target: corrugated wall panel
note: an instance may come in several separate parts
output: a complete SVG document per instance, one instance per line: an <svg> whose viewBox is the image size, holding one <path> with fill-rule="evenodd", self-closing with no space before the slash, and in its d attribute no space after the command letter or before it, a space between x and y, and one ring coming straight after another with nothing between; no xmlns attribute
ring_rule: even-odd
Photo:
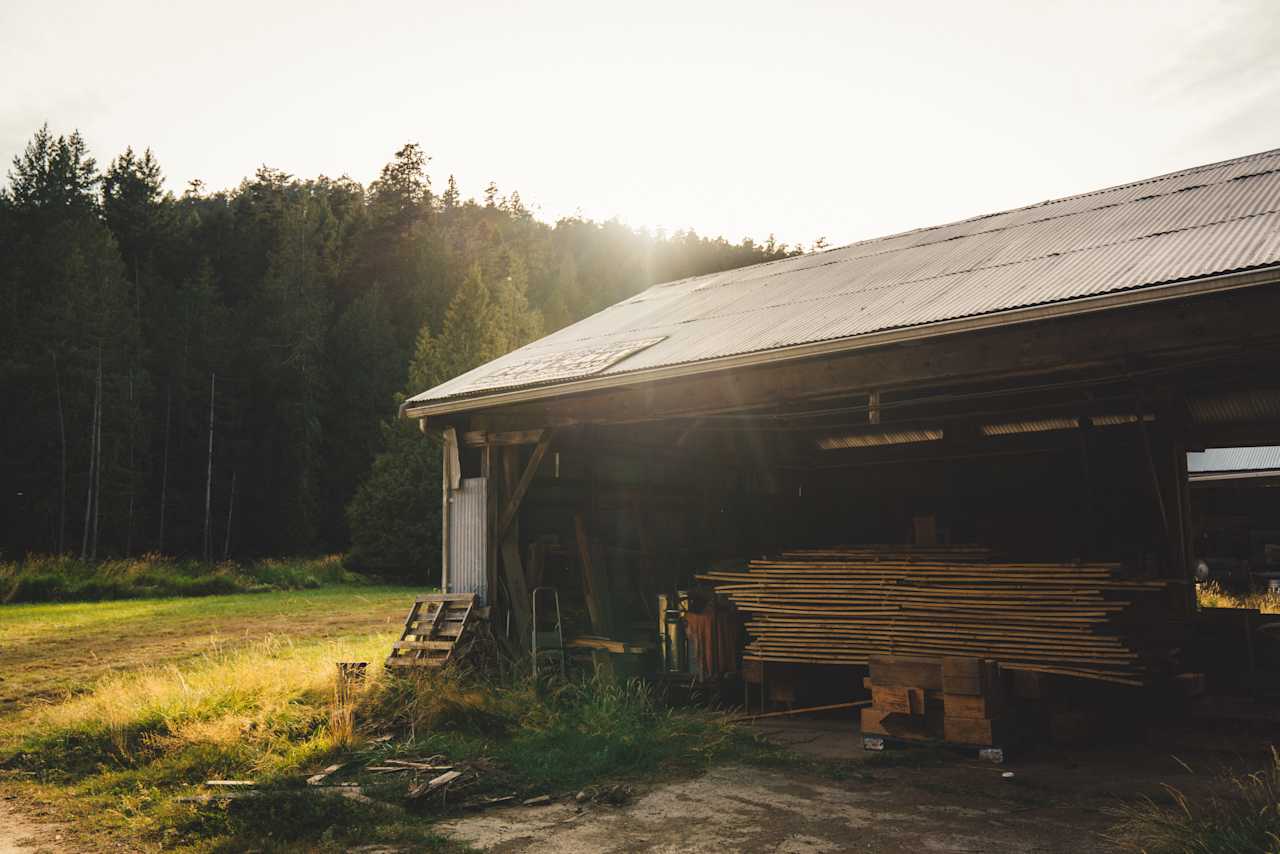
<svg viewBox="0 0 1280 854"><path fill-rule="evenodd" d="M487 523L486 478L462 478L459 489L451 495L449 513L449 560L447 593L476 593L481 605L487 604L486 544Z"/></svg>
<svg viewBox="0 0 1280 854"><path fill-rule="evenodd" d="M1193 473L1269 470L1280 469L1280 446L1260 446L1254 447L1219 448L1209 449L1205 451L1188 453L1188 470Z"/></svg>

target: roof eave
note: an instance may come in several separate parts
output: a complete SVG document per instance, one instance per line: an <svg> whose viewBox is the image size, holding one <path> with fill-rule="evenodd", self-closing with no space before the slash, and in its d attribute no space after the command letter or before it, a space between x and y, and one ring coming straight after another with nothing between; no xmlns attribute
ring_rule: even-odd
<svg viewBox="0 0 1280 854"><path fill-rule="evenodd" d="M1280 282L1279 264L1262 268L1192 279L980 315L712 359L553 383L419 403L408 400L400 406L401 417L419 418L467 412L722 371L830 355L948 335L1152 303Z"/></svg>

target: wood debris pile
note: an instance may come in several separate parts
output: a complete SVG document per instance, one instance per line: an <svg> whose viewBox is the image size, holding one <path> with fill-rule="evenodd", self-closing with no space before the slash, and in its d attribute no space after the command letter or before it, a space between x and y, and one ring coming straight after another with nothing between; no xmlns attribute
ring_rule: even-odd
<svg viewBox="0 0 1280 854"><path fill-rule="evenodd" d="M874 546L786 552L776 559L751 561L745 571L713 571L699 576L750 616L746 625L750 639L743 658L753 661L865 665L873 655L966 656L998 660L1003 668L1087 678L1123 684L1141 685L1172 656L1173 612L1168 581L1127 579L1117 563L1003 563L990 560L985 550L974 547L907 548Z"/></svg>

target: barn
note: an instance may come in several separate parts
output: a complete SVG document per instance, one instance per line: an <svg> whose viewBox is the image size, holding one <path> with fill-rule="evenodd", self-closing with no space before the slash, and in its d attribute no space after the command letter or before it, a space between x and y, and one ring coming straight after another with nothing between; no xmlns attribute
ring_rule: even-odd
<svg viewBox="0 0 1280 854"><path fill-rule="evenodd" d="M522 648L554 626L558 598L564 642L621 672L705 685L775 707L859 701L864 733L946 733L948 741L997 743L1004 696L1034 698L1051 689L1072 696L1203 691L1212 678L1193 652L1201 617L1194 582L1200 539L1187 452L1278 443L1280 432L1280 150L736 270L663 283L406 401L400 411L442 444L445 591L468 596L506 643Z"/></svg>

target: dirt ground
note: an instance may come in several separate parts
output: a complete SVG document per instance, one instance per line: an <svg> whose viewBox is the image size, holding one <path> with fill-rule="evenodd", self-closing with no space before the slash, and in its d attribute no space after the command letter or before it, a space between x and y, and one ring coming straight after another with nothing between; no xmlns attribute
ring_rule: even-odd
<svg viewBox="0 0 1280 854"><path fill-rule="evenodd" d="M15 796L0 795L0 854L62 854L69 850L63 843L63 829L58 825L39 816L33 816L29 806L20 812L14 804Z"/></svg>
<svg viewBox="0 0 1280 854"><path fill-rule="evenodd" d="M1197 733L1178 745L1179 757L1151 742L1170 744L1158 733L1145 743L1033 755L996 766L963 753L907 751L866 753L850 724L833 721L796 722L769 727L767 734L774 741L839 764L835 775L746 767L721 767L695 779L647 787L626 807L579 806L570 798L546 807L519 807L466 817L442 825L441 830L480 849L495 852L757 852L792 854L844 851L871 852L1104 852L1118 850L1103 837L1115 820L1112 810L1144 794L1159 795L1163 781L1194 791L1241 749L1252 753L1262 741L1226 745ZM1182 763L1193 766L1204 773L1191 774Z"/></svg>

